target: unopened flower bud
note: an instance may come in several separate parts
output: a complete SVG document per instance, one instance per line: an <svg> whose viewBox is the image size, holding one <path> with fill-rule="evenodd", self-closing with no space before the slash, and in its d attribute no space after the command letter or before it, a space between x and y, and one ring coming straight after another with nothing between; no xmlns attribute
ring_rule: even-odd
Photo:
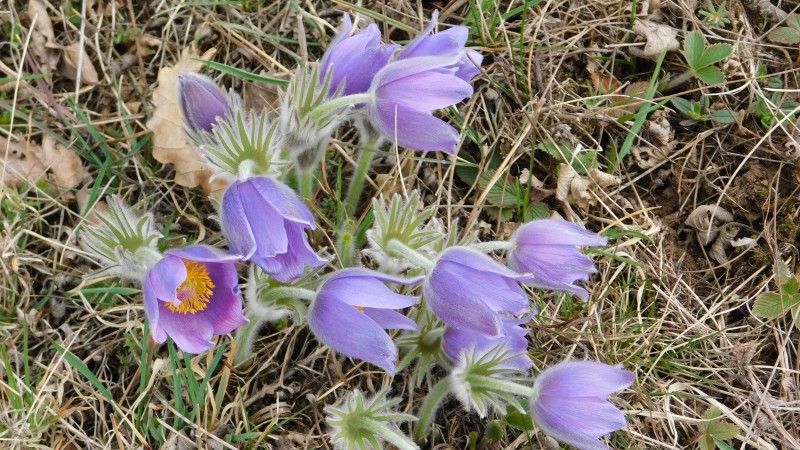
<svg viewBox="0 0 800 450"><path fill-rule="evenodd" d="M227 96L211 79L206 76L194 73L181 73L178 78L178 95L181 108L185 121L191 130L196 133L203 132L211 132L214 125L219 119L228 116L231 112L230 102Z"/></svg>

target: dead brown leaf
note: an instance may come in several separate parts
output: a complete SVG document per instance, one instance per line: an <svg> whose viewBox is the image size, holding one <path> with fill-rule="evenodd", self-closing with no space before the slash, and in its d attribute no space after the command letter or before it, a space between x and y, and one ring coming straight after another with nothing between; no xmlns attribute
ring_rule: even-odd
<svg viewBox="0 0 800 450"><path fill-rule="evenodd" d="M637 19L634 25L633 30L636 35L645 41L644 48L632 47L629 49L632 55L653 60L657 60L664 51L673 51L679 49L679 43L677 40L678 30L670 26L647 20L641 19Z"/></svg>
<svg viewBox="0 0 800 450"><path fill-rule="evenodd" d="M145 124L153 133L153 157L161 163L174 165L176 173L174 182L179 185L192 188L200 186L206 196L216 192L221 193L227 183L221 180L210 181L213 170L204 160L203 156L193 145L184 130L184 123L178 100L177 78L182 72L198 72L205 66L192 58L210 59L216 53L216 49L210 49L200 56L187 48L183 50L181 57L176 65L160 69L158 76L159 85L153 93L154 108L152 118Z"/></svg>
<svg viewBox="0 0 800 450"><path fill-rule="evenodd" d="M40 180L45 179L51 183L54 191L60 194L68 194L69 190L77 187L83 177L83 167L80 158L75 152L59 143L49 135L44 135L42 145L9 142L5 137L0 137L0 183L8 187L19 188L27 181L34 183Z"/></svg>
<svg viewBox="0 0 800 450"><path fill-rule="evenodd" d="M36 56L42 72L45 73L54 71L58 66L60 54L53 29L53 26L48 14L46 5L41 0L31 0L28 5L27 12L28 17L33 27L30 46L32 54Z"/></svg>
<svg viewBox="0 0 800 450"><path fill-rule="evenodd" d="M61 47L62 53L61 63L59 67L59 72L75 81L78 75L78 64L81 60L81 68L80 72L81 82L88 84L95 84L99 82L98 74L91 61L88 55L84 52L82 60L80 56L82 49L79 42L77 42L65 47Z"/></svg>

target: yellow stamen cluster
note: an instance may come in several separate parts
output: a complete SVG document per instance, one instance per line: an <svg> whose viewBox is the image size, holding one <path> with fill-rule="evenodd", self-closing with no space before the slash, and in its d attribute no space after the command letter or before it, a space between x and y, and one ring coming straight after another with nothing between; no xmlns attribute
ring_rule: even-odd
<svg viewBox="0 0 800 450"><path fill-rule="evenodd" d="M183 260L187 273L186 279L177 289L177 297L181 301L180 305L176 306L172 303L166 303L171 312L182 314L193 314L206 308L213 293L214 284L209 276L207 268L205 264L199 262Z"/></svg>

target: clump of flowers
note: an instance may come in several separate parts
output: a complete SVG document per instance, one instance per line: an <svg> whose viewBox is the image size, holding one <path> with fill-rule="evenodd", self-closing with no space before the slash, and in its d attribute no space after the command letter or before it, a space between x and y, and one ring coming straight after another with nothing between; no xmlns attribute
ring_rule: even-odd
<svg viewBox="0 0 800 450"><path fill-rule="evenodd" d="M184 74L178 79L179 100L190 138L228 186L216 207L228 251L198 243L161 252L153 214L136 215L119 197L109 200L110 211L99 214L102 226L89 225L84 232L84 246L109 273L126 277L142 285L145 313L154 342L163 343L170 339L185 353L203 353L215 345L213 338L236 332L238 363L250 356L260 323L289 318L308 327L318 341L344 356L368 362L392 376L411 372L417 387L426 381L431 390L415 416L394 411L402 399L388 399L385 390L370 398L357 391L345 396L340 407L326 407L331 440L337 448L379 448L385 442L404 449L418 448L395 423L419 420L413 428L416 440L423 440L446 396L454 395L466 409L485 417L492 411L528 413L545 433L579 448L606 448L598 438L625 427L625 417L606 398L634 383L633 373L600 362L580 361L560 363L531 378L534 361L529 354L528 323L537 315L528 291L532 287L570 293L588 302L589 292L583 285L597 269L579 247L607 245L606 238L565 221L545 219L523 224L508 241L478 242L469 236L460 239L456 226L445 227L432 208L418 208L420 194L377 198L372 205L374 224L366 233L368 248L354 249L355 212L372 157L385 142L422 151L458 152L459 130L433 114L473 96L472 81L480 74L481 54L466 47L470 31L461 25L436 32L437 12L428 27L405 46L384 42L376 24L357 31L348 15L320 62L298 69L285 91L278 118L265 111L246 111L237 93L224 91L205 75ZM334 251L319 246L316 211L306 203L313 191L314 174L333 134L346 123L356 124L363 145L338 215ZM351 261L357 249L369 258L371 269ZM247 289L240 289L239 266L247 264ZM342 267L330 268L333 251ZM505 264L491 253L505 250Z"/></svg>

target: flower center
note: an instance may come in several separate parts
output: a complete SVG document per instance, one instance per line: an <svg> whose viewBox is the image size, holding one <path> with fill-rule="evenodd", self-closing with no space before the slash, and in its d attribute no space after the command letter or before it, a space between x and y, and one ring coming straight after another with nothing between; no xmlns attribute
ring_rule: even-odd
<svg viewBox="0 0 800 450"><path fill-rule="evenodd" d="M180 305L176 306L172 303L168 303L167 305L171 312L182 314L193 314L206 308L213 293L214 284L209 276L207 268L205 264L199 262L183 260L187 273L186 280L176 289L177 297L181 301Z"/></svg>

